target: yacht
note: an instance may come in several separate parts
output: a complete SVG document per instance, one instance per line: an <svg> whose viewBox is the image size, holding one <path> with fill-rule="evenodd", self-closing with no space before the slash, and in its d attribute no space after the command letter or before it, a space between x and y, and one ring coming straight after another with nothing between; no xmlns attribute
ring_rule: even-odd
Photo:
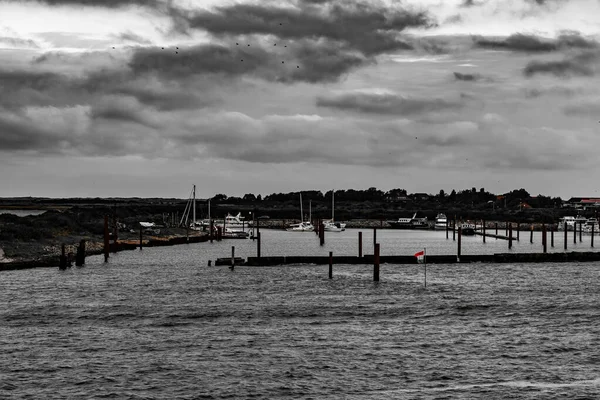
<svg viewBox="0 0 600 400"><path fill-rule="evenodd" d="M594 218L588 218L583 226L583 232L587 233L591 233L594 232L594 234L599 233L599 223L598 219Z"/></svg>
<svg viewBox="0 0 600 400"><path fill-rule="evenodd" d="M324 228L325 231L334 232L338 232L345 231L346 223L334 222L332 218L332 220L326 220L322 221Z"/></svg>
<svg viewBox="0 0 600 400"><path fill-rule="evenodd" d="M475 227L473 224L469 223L463 223L460 225L461 229L461 234L464 236L474 236L475 234Z"/></svg>
<svg viewBox="0 0 600 400"><path fill-rule="evenodd" d="M325 220L322 222L324 226L324 230L330 232L338 232L345 231L346 224L344 223L335 222L334 219L334 191L332 191L332 218L329 220Z"/></svg>
<svg viewBox="0 0 600 400"><path fill-rule="evenodd" d="M400 218L396 221L386 221L390 226L395 229L428 229L429 225L427 217L417 217L417 213L415 213L412 218Z"/></svg>
<svg viewBox="0 0 600 400"><path fill-rule="evenodd" d="M225 218L223 222L216 222L215 225L218 226L228 228L235 230L243 230L248 226L248 222L245 221L245 217L241 216L241 212L234 216L228 213Z"/></svg>
<svg viewBox="0 0 600 400"><path fill-rule="evenodd" d="M447 227L447 223L448 221L446 215L443 213L439 213L436 217L434 228L434 229L439 230L445 230Z"/></svg>
<svg viewBox="0 0 600 400"><path fill-rule="evenodd" d="M286 227L286 231L297 232L310 232L315 230L314 227L310 221L311 217L311 204L309 200L309 221L304 221L303 209L302 202L302 197L300 192L300 203L301 221L300 223L289 225L291 226Z"/></svg>
<svg viewBox="0 0 600 400"><path fill-rule="evenodd" d="M565 222L566 224L567 230L571 231L575 229L575 227L579 227L579 224L585 225L588 220L588 219L582 216L578 215L576 217L570 216L566 216L559 219L558 226L558 230L564 230L565 228Z"/></svg>
<svg viewBox="0 0 600 400"><path fill-rule="evenodd" d="M314 227L311 222L299 222L301 223L289 225L286 229L287 231L300 232L312 232L314 231Z"/></svg>

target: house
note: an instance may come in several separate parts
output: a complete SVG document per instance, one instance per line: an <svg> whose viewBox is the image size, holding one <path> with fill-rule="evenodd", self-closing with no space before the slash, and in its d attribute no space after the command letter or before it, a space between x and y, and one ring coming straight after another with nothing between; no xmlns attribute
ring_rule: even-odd
<svg viewBox="0 0 600 400"><path fill-rule="evenodd" d="M581 209L585 210L589 208L600 208L600 198L594 197L571 197L567 202L567 207L572 207L577 209Z"/></svg>

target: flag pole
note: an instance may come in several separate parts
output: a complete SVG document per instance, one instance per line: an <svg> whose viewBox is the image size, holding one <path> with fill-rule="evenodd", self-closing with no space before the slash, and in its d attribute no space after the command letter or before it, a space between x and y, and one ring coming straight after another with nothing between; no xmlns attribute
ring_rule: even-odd
<svg viewBox="0 0 600 400"><path fill-rule="evenodd" d="M427 283L427 268L426 253L426 249L424 246L424 287L426 287Z"/></svg>

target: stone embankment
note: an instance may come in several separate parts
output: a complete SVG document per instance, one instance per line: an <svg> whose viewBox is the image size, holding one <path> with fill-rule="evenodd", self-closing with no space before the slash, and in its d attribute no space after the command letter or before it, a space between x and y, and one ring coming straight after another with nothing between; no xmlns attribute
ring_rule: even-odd
<svg viewBox="0 0 600 400"><path fill-rule="evenodd" d="M353 229L367 229L371 228L386 229L393 229L387 222L386 220L372 219L351 219L353 220L341 221L337 221L346 223L346 228ZM511 223L513 231L517 230L517 228L521 231L529 231L533 225L533 231L541 231L544 224L540 223L522 223L499 221L485 221L486 229L495 229L497 223L498 229L506 229ZM259 221L259 228L278 229L285 229L287 226L301 222L297 219L264 219ZM476 224L478 228L481 227L482 221L480 220L466 220L462 223ZM545 224L547 230L553 229L557 231L557 224ZM434 221L429 221L432 228L433 228ZM457 225L460 223L458 220Z"/></svg>

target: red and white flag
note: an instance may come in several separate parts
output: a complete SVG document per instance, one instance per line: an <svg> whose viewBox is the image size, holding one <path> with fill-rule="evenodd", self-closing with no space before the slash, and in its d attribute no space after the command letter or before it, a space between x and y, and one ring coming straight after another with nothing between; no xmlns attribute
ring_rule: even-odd
<svg viewBox="0 0 600 400"><path fill-rule="evenodd" d="M414 256L417 257L417 261L420 263L423 263L425 255L425 252L423 251L422 251L415 253Z"/></svg>

